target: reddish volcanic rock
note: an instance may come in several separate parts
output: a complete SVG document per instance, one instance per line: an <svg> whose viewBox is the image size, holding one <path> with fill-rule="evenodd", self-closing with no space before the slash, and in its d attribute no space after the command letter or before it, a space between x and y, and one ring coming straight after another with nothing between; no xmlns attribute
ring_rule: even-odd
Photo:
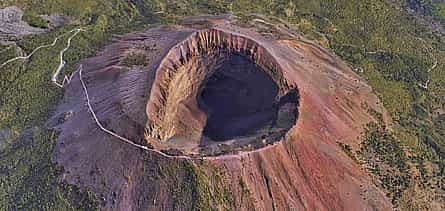
<svg viewBox="0 0 445 211"><path fill-rule="evenodd" d="M84 77L93 107L103 126L139 144L147 144L159 150L170 150L196 158L191 166L205 173L211 197L215 197L219 185L212 175L221 172L223 185L228 187L230 203L224 205L210 198L210 206L217 209L253 210L391 210L391 203L354 161L339 148L337 142L357 147L361 143L359 138L365 124L373 119L367 111L367 107L383 112L371 88L342 61L315 43L307 40L280 24L273 25L257 20L241 25L235 17L190 17L180 26L163 26L124 36L97 56L83 61ZM59 107L57 115L71 110L73 116L57 126L61 131L55 151L56 160L64 167L67 181L92 190L101 202L102 209L151 210L191 209L196 198L187 191L179 194L171 189L172 181L189 181L194 177L185 167L193 161L178 161L153 152L147 152L125 143L100 130L92 119L85 104L85 99L79 80L74 80L67 88L64 101ZM203 93L212 93L216 98L233 99L219 94L220 89L234 94L233 102L220 102L235 108L222 111L225 107L204 99ZM133 52L142 53L147 63L130 65L123 62ZM225 123L220 126L235 134L216 141L212 134L218 128L218 120ZM263 88L257 84L265 85L268 79L261 79L257 72L264 72L277 88ZM173 166L179 169L174 175L162 173ZM294 101L284 101L290 93L296 93ZM217 124L211 132L206 132L206 124ZM239 113L240 107L252 112ZM221 120L230 114L239 116ZM217 111L228 112L218 117ZM187 203L178 204L178 197ZM239 86L239 92L229 90ZM216 115L216 123L210 119Z"/></svg>

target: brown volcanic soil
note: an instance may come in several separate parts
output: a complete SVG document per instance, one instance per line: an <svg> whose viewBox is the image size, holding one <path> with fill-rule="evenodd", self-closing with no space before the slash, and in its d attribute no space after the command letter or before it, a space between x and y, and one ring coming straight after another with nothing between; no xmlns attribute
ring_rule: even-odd
<svg viewBox="0 0 445 211"><path fill-rule="evenodd" d="M383 112L373 91L343 62L318 45L289 30L281 24L272 25L262 22L240 26L235 17L204 17L185 19L182 26L163 26L124 36L97 56L83 61L84 75L94 110L105 127L138 143L151 145L159 149L173 148L179 153L195 156L209 156L206 161L195 161L192 169L198 168L206 175L211 207L219 209L226 208L237 210L391 210L391 202L372 183L369 177L338 147L337 141L357 147L363 125L372 120L364 105ZM93 191L101 203L101 208L107 210L170 210L180 208L188 211L195 205L196 193L185 190L178 192L173 183L180 180L190 184L197 175L190 172L190 161L180 161L136 148L108 135L99 129L89 114L79 80L74 80L66 89L64 100L54 118L60 131L55 152L56 161L65 168L65 180ZM229 200L225 206L215 199L220 186L226 186ZM129 66L124 61L137 52L146 62ZM68 112L72 113L69 118L62 118ZM219 180L215 180L215 172L219 172ZM194 184L201 187L205 184Z"/></svg>

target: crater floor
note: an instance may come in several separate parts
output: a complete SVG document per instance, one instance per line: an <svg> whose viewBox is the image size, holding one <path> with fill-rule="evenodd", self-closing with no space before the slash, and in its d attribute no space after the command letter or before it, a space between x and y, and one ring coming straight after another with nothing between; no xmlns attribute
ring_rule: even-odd
<svg viewBox="0 0 445 211"><path fill-rule="evenodd" d="M295 124L297 107L296 104L298 100L296 96L293 102L288 102L295 104L291 108L287 115L294 118L279 126L284 131L279 131L276 127L279 110L285 104L280 104L280 98L278 94L279 89L277 85L269 75L251 61L243 56L235 54L231 54L213 74L204 83L201 88L201 92L198 97L199 107L207 114L207 119L203 134L215 141L226 141L237 137L250 136L261 136L264 140L265 136L274 134L277 139L281 138L287 130Z"/></svg>
<svg viewBox="0 0 445 211"><path fill-rule="evenodd" d="M204 131L205 135L217 141L222 141L239 136L248 135L260 129L269 127L275 122L277 111L276 99L278 92L278 87L270 77L265 72L258 70L256 65L249 60L238 55L230 55L228 59L216 71L203 86L200 96L200 106L206 113L208 117Z"/></svg>

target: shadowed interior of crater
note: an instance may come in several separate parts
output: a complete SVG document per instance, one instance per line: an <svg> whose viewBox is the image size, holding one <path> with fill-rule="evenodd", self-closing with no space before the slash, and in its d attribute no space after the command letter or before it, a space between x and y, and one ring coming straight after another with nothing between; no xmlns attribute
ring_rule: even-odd
<svg viewBox="0 0 445 211"><path fill-rule="evenodd" d="M298 95L295 90L280 98L278 97L279 88L272 78L264 71L252 61L244 56L232 53L228 55L221 65L201 86L201 91L198 97L198 102L200 107L208 116L206 125L204 129L204 135L215 141L224 141L238 137L257 135L262 137L273 136L273 139L281 137L286 132L294 125L297 117Z"/></svg>

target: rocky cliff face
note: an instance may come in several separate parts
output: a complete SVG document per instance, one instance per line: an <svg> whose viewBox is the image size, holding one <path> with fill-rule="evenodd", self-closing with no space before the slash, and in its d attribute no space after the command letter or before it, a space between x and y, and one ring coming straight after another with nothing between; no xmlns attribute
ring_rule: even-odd
<svg viewBox="0 0 445 211"><path fill-rule="evenodd" d="M343 62L323 48L280 24L273 25L258 19L245 23L232 16L191 17L178 26L163 26L124 36L97 56L83 61L84 77L94 109L103 126L137 143L192 157L184 161L141 150L110 136L99 129L88 112L80 82L74 80L67 88L64 101L59 107L55 119L67 112L74 113L71 117L57 126L61 131L55 153L56 160L64 167L67 181L80 184L96 193L103 209L140 210L203 209L207 207L216 209L261 210L390 210L391 203L352 159L341 150L337 143L358 147L363 125L372 120L367 108L383 111L371 89Z"/></svg>

